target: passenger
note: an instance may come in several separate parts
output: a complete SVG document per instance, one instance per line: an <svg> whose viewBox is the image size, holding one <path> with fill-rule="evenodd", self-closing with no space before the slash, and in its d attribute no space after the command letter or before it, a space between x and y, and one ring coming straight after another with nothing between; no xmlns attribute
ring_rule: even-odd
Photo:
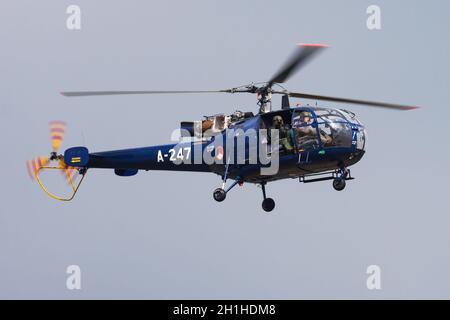
<svg viewBox="0 0 450 320"><path fill-rule="evenodd" d="M293 146L291 145L290 138L290 130L289 126L285 125L282 117L278 115L277 115L273 117L272 121L272 125L271 129L275 129L279 130L279 140L280 146L284 147L286 151L290 152L293 150Z"/></svg>

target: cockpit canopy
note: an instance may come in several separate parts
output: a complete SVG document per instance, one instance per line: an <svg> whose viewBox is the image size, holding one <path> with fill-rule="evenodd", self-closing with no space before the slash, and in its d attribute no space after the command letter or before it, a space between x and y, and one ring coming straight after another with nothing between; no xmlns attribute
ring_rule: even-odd
<svg viewBox="0 0 450 320"><path fill-rule="evenodd" d="M285 144L288 150L290 145L298 150L339 147L350 147L355 146L357 149L364 150L365 140L365 131L363 126L352 111L324 108L301 107L296 109L282 110L261 116L263 123L261 127L269 128L283 128L282 132L287 132L286 137L281 137L282 141L281 144Z"/></svg>

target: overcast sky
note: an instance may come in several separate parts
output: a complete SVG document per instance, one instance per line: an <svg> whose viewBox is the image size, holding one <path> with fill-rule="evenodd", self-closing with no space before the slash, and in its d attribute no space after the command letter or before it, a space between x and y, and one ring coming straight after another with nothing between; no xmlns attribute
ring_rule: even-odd
<svg viewBox="0 0 450 320"><path fill-rule="evenodd" d="M365 298L450 298L450 217L448 209L449 179L448 127L450 92L449 1L185 1L19 1L0 2L0 145L2 152L0 223L0 298ZM65 98L58 94L62 90L219 89L267 80L283 63L298 42L326 43L331 46L286 83L289 90L419 105L424 107L418 111L402 112L330 103L318 103L323 106L347 108L355 112L368 130L367 152L362 161L351 168L355 178L344 191L336 193L329 182L304 185L295 180L285 180L267 185L268 195L276 200L276 208L270 215L261 210L262 193L254 184L235 188L223 203L214 202L211 192L221 184L218 176L204 173L144 172L129 178L115 176L113 170L91 170L73 203L61 203L47 197L35 182L31 182L24 167L25 159L50 152L48 121L56 119L68 121L68 132L62 148L85 144L90 152L167 143L180 121L198 120L207 115L239 109L257 111L253 95L128 96ZM82 273L82 290L66 289L66 267L78 264ZM66 8L73 3L81 7L81 30L66 29ZM368 31L366 8L373 3L381 7L381 30ZM381 269L381 290L367 290L367 266L378 265Z"/></svg>

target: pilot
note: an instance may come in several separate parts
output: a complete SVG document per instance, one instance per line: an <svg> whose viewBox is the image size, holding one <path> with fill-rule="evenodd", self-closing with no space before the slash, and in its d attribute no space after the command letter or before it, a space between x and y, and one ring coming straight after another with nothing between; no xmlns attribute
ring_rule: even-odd
<svg viewBox="0 0 450 320"><path fill-rule="evenodd" d="M272 121L272 125L271 129L278 129L279 131L279 140L280 146L284 147L286 151L290 152L294 149L290 142L290 130L289 126L284 125L284 123L283 118L279 115L277 115L273 117Z"/></svg>
<svg viewBox="0 0 450 320"><path fill-rule="evenodd" d="M319 133L321 141L324 146L330 146L332 143L332 136L331 136L322 130L319 130Z"/></svg>
<svg viewBox="0 0 450 320"><path fill-rule="evenodd" d="M312 139L316 139L317 135L316 129L311 126L310 127L311 121L311 116L309 112L301 112L299 116L299 118L300 122L296 121L296 124L297 128L296 128L299 141L300 142L304 142L307 140Z"/></svg>
<svg viewBox="0 0 450 320"><path fill-rule="evenodd" d="M317 133L316 129L311 126L310 125L312 121L311 114L305 111L300 114L300 123L297 123L298 127L296 128L298 136L299 145L308 141L315 140L317 137ZM320 132L320 138L323 144L331 144L332 139L329 135L323 132Z"/></svg>

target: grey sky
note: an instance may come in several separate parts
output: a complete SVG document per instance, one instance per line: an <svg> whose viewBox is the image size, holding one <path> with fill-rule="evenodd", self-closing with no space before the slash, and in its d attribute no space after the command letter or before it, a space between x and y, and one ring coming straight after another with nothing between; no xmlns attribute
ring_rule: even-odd
<svg viewBox="0 0 450 320"><path fill-rule="evenodd" d="M449 178L448 126L450 93L449 1L169 1L76 1L1 1L0 6L0 118L2 178L0 216L0 298L418 298L450 298L450 218L448 210ZM266 80L280 67L298 42L322 42L332 45L285 85L291 90L420 105L425 107L409 113L350 106L368 129L368 153L352 170L355 178L342 193L334 191L329 182L304 185L292 180L268 184L268 193L278 205L271 215L261 211L262 192L252 184L234 189L223 203L216 203L211 196L221 179L213 174L158 172L141 172L133 178L116 177L112 170L91 170L74 203L60 203L49 198L27 177L24 160L50 151L47 121L60 118L70 123L63 148L82 144L95 151L166 143L181 120L198 120L204 115L241 109L256 111L255 96L211 95L66 98L57 94L62 90L217 89ZM66 27L66 6L77 3L82 9L82 30L69 32ZM82 269L82 291L67 291L65 268L74 263ZM373 263L382 268L382 291L366 290L366 268ZM381 6L382 30L370 32L366 27L366 9L371 3ZM341 104L321 103L325 106L347 107Z"/></svg>

